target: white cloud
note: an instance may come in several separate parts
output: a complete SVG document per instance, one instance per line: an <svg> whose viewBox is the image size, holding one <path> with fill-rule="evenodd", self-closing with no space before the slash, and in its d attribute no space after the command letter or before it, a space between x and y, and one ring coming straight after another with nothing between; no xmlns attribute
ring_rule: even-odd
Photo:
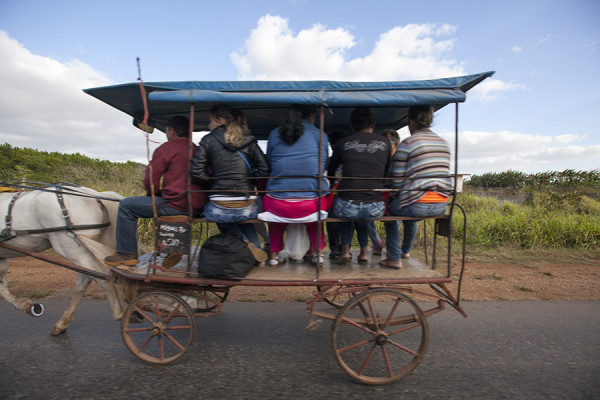
<svg viewBox="0 0 600 400"><path fill-rule="evenodd" d="M6 142L16 147L29 147L44 151L67 153L80 153L96 158L118 161L134 160L146 163L144 139L132 125L129 117L84 93L81 89L112 84L110 78L88 65L76 60L63 63L53 59L33 54L17 41L13 39L4 31L0 31L0 57L3 61L0 65L0 143ZM159 132L154 139L164 141L163 135Z"/></svg>
<svg viewBox="0 0 600 400"><path fill-rule="evenodd" d="M484 102L488 102L499 98L503 98L505 93L511 91L527 88L521 84L510 82L506 82L493 78L489 78L484 81L469 91L469 98L473 100Z"/></svg>
<svg viewBox="0 0 600 400"><path fill-rule="evenodd" d="M557 170L573 169L580 170L600 169L600 145L586 146L577 144L586 137L578 135L568 134L556 136L542 136L510 131L487 132L477 131L466 131L460 132L459 151L459 172L470 174L480 174L488 172L502 172L510 169L530 173ZM454 143L454 134L442 134L450 143Z"/></svg>
<svg viewBox="0 0 600 400"><path fill-rule="evenodd" d="M520 46L517 45L513 46L511 50L516 53L518 53L522 52L523 48Z"/></svg>
<svg viewBox="0 0 600 400"><path fill-rule="evenodd" d="M456 32L457 27L446 24L413 24L395 27L380 35L370 54L352 59L348 59L348 51L358 42L349 31L343 28L329 29L319 23L296 34L290 30L287 20L277 16L266 15L260 19L240 50L231 53L231 58L239 73L239 79L267 79L271 80L318 79L361 81L426 79L465 74L461 63L445 56L454 48L455 39L448 37Z"/></svg>

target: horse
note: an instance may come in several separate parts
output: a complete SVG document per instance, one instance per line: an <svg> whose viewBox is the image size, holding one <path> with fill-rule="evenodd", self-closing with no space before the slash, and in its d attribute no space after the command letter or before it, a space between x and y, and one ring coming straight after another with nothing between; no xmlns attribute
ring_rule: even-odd
<svg viewBox="0 0 600 400"><path fill-rule="evenodd" d="M124 197L114 192L100 192L84 187L72 188L48 184L47 188L30 191L0 193L0 244L36 253L51 248L57 253L77 266L85 268L91 274L77 273L74 289L68 306L51 331L51 335L59 335L65 331L74 318L78 306L93 278L105 292L111 308L113 319L120 320L124 313L113 279L100 279L110 277L107 268L98 260L103 260L104 256L113 252L116 246L116 217L118 209L118 201ZM0 246L0 296L17 308L35 316L36 310L40 314L39 306L28 299L17 299L9 292L7 279L9 258L25 256L24 254Z"/></svg>

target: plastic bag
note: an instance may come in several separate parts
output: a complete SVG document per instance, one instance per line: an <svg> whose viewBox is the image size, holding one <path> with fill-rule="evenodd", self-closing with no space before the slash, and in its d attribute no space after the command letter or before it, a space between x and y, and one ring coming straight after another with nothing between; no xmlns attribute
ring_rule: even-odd
<svg viewBox="0 0 600 400"><path fill-rule="evenodd" d="M310 248L310 240L305 225L297 223L291 223L286 226L286 236L283 252L287 253L292 260L302 260L304 256Z"/></svg>

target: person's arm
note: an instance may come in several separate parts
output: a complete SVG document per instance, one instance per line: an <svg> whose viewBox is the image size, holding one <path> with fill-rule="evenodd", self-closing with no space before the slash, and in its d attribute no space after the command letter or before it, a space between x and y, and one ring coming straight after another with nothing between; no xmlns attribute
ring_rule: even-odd
<svg viewBox="0 0 600 400"><path fill-rule="evenodd" d="M209 180L210 176L208 172L208 159L206 146L207 144L205 140L202 140L199 145L192 159L190 171L192 178L196 180L201 182L205 182Z"/></svg>
<svg viewBox="0 0 600 400"><path fill-rule="evenodd" d="M329 175L330 186L333 186L335 184L336 178L335 179L337 169L340 164L341 159L340 156L341 148L338 143L334 148L328 167L327 172L328 177Z"/></svg>
<svg viewBox="0 0 600 400"><path fill-rule="evenodd" d="M329 142L328 137L326 133L323 133L323 139L321 148L321 163L322 171L328 171L329 146Z"/></svg>
<svg viewBox="0 0 600 400"><path fill-rule="evenodd" d="M146 169L143 183L146 191L146 195L152 195L152 190L150 179L150 172L152 176L152 182L154 190L154 195L160 196L161 192L160 181L166 170L168 165L168 159L165 153L165 148L163 147L166 143L157 148L153 154L152 160L150 161L149 165Z"/></svg>
<svg viewBox="0 0 600 400"><path fill-rule="evenodd" d="M269 176L270 172L270 167L265 156L265 155L257 143L252 143L249 148L252 160L252 164L254 176L258 177L262 177Z"/></svg>
<svg viewBox="0 0 600 400"><path fill-rule="evenodd" d="M394 178L393 183L393 187L397 188L402 187L406 180L404 179L407 175L408 162L410 154L411 148L410 144L407 140L403 140L398 146L395 154L392 161L391 176Z"/></svg>

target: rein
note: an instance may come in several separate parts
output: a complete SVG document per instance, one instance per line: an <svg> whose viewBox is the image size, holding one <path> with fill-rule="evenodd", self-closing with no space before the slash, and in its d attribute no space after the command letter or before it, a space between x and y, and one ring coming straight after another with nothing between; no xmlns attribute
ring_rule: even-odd
<svg viewBox="0 0 600 400"><path fill-rule="evenodd" d="M20 191L12 197L9 203L7 214L5 218L5 223L6 227L0 232L0 243L10 240L18 236L52 232L65 231L72 234L72 238L77 241L74 231L78 230L97 229L104 228L110 226L110 221L105 222L98 224L74 225L70 218L68 210L64 202L63 191L64 187L57 185L47 185L54 186L57 190L51 190L33 187L29 187L37 190L55 193L65 221L65 226L46 228L23 230L12 230L12 210L16 201L24 192ZM101 208L105 206L98 200L106 198L97 196L89 195L74 191L81 194L69 193L64 194L77 195L84 197L95 198ZM10 185L17 187L22 187L25 185ZM109 199L114 201L116 199Z"/></svg>
<svg viewBox="0 0 600 400"><path fill-rule="evenodd" d="M120 202L120 199L106 197L94 195L79 191L78 190L60 185L39 182L27 181L27 183L38 185L42 185L54 188L58 190L65 190L67 194L75 196L91 198L109 201ZM56 190L49 189L36 186L32 186L23 184L16 184L4 182L0 182L0 186L15 187L13 188L25 189L55 193Z"/></svg>

